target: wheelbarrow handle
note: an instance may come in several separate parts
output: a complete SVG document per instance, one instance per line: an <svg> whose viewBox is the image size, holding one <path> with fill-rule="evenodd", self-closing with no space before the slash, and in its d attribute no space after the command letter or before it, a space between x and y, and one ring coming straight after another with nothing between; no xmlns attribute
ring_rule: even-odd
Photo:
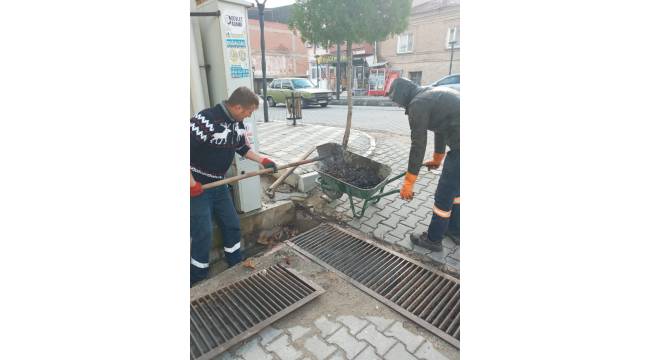
<svg viewBox="0 0 650 360"><path fill-rule="evenodd" d="M405 176L406 174L406 172L404 172L392 178L387 181L386 180L386 184L399 179ZM399 192L399 190L391 190L391 191L384 193L380 194L377 198L381 197L388 196ZM427 166L426 164L422 164L421 167L423 167Z"/></svg>
<svg viewBox="0 0 650 360"><path fill-rule="evenodd" d="M406 172L404 172L394 177L387 181L387 183L388 183L403 177L406 175ZM421 167L425 167L427 166L426 164L422 164Z"/></svg>
<svg viewBox="0 0 650 360"><path fill-rule="evenodd" d="M386 181L386 184L394 181L404 177L406 174L406 172L400 174L395 176L396 177L390 178L390 179Z"/></svg>
<svg viewBox="0 0 650 360"><path fill-rule="evenodd" d="M216 187L227 184L233 183L250 177L257 176L264 174L274 173L274 170L270 168L264 169L247 173L213 182L207 184L201 185L204 190ZM322 160L324 157L319 157L315 158L289 163L284 165L277 166L277 170L281 170L287 168L294 167L311 163Z"/></svg>

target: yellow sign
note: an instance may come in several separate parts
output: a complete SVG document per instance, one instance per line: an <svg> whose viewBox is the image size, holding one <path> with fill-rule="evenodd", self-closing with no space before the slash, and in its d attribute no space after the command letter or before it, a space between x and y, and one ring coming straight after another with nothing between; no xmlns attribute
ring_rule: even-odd
<svg viewBox="0 0 650 360"><path fill-rule="evenodd" d="M336 55L328 54L324 55L320 55L320 56L316 58L317 63L320 64L336 64ZM347 57L342 55L340 59L341 63L347 62Z"/></svg>

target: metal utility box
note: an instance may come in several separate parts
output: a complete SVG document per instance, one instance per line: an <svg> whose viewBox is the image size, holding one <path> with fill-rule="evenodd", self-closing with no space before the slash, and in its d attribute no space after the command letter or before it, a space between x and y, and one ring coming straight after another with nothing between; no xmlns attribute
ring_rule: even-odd
<svg viewBox="0 0 650 360"><path fill-rule="evenodd" d="M197 55L198 65L204 69L203 73L207 82L207 97L209 101L209 106L213 106L228 98L237 87L244 86L253 89L253 74L251 69L250 50L250 45L248 37L248 26L247 9L253 6L252 2L237 0L211 0L197 6L193 11L205 13L212 12L218 12L218 16L201 16L192 18L193 33L198 26L198 36L194 36L194 40L199 43L202 54ZM237 210L241 212L247 212L261 208L261 186L259 177L253 177L240 181L234 185L234 196ZM230 176L259 169L259 164L244 158L236 154L234 162L230 172ZM247 138L253 151L258 152L258 144L255 118L250 117L244 121L247 131ZM196 66L194 61L191 66Z"/></svg>

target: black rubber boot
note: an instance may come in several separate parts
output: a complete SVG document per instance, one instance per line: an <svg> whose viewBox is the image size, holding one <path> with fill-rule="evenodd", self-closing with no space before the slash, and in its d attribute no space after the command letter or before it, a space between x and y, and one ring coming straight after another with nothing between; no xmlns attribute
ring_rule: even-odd
<svg viewBox="0 0 650 360"><path fill-rule="evenodd" d="M443 241L434 242L430 241L426 232L419 234L410 234L410 238L413 244L431 250L435 252L439 252L443 250L441 242Z"/></svg>

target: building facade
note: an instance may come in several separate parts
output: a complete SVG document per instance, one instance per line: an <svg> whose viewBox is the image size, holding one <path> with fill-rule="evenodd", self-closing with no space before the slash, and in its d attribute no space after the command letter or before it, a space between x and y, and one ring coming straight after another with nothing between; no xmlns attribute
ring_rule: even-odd
<svg viewBox="0 0 650 360"><path fill-rule="evenodd" d="M407 29L402 33L379 43L377 51L378 61L388 63L391 69L401 72L401 76L406 77L421 85L427 85L449 74L451 65L451 73L460 73L460 0L429 0L427 1L414 1Z"/></svg>
<svg viewBox="0 0 650 360"><path fill-rule="evenodd" d="M347 83L347 60L348 56L345 42L341 45L340 54L341 63L337 65L336 45L326 49L318 47L310 59L309 65L310 69L310 80L322 88L336 91L336 71L342 72L340 78L342 91L346 91ZM369 68L376 63L374 55L375 51L373 45L366 43L352 43L353 69L353 75L352 88L355 95L366 95L368 91L368 82Z"/></svg>
<svg viewBox="0 0 650 360"><path fill-rule="evenodd" d="M265 40L266 74L268 83L273 79L281 77L307 77L309 69L309 50L301 40L298 33L294 34L286 24L264 20ZM255 83L255 91L259 93L261 86L262 76L260 30L259 21L255 19L249 19L249 33L252 67Z"/></svg>

